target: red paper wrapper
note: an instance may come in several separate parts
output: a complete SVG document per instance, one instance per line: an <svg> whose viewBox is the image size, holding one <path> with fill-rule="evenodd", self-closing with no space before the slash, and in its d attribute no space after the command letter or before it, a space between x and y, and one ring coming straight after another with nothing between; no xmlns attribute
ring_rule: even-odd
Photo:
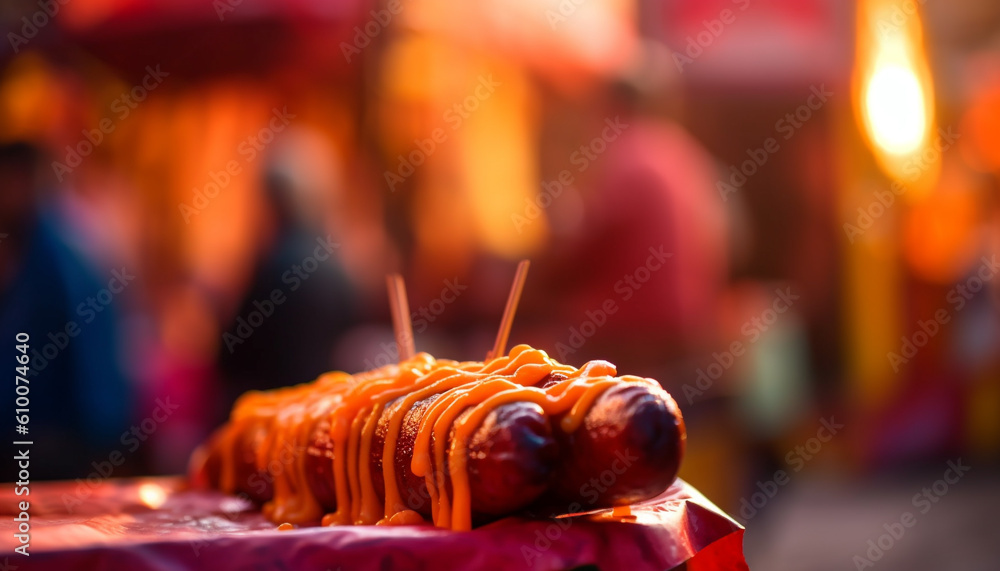
<svg viewBox="0 0 1000 571"><path fill-rule="evenodd" d="M549 519L507 518L468 532L455 532L427 526L363 526L317 527L280 531L250 504L217 492L187 489L183 478L107 480L97 485L84 482L34 482L29 496L14 496L12 484L0 494L0 540L10 569L142 570L305 569L330 570L433 569L437 571L480 569L558 570L593 564L603 570L662 571L677 568L699 571L748 570L742 551L743 528L681 479L660 496L632 507L632 521L611 520L607 511ZM20 501L30 501L30 555L26 557L12 551L21 544L14 538Z"/></svg>

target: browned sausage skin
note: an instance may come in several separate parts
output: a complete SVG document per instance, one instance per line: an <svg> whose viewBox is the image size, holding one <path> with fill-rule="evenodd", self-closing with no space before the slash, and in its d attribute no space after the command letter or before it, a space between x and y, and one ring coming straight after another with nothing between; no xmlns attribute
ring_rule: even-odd
<svg viewBox="0 0 1000 571"><path fill-rule="evenodd" d="M554 491L561 500L580 503L586 509L591 509L632 504L655 496L664 491L676 477L684 451L686 436L685 425L675 401L665 392L634 385L624 385L609 389L598 398L579 429L571 433L559 432L560 462Z"/></svg>

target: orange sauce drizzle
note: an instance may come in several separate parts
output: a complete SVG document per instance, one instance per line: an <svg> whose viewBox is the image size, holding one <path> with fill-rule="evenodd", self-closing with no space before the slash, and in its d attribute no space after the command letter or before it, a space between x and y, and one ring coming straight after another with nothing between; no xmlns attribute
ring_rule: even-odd
<svg viewBox="0 0 1000 571"><path fill-rule="evenodd" d="M279 528L319 520L324 525L362 524L409 525L426 523L419 513L405 506L399 489L395 462L396 448L403 420L417 403L437 395L424 412L417 432L410 469L424 479L431 499L432 524L461 531L471 529L471 500L466 465L469 439L493 410L506 403L527 402L536 404L550 417L562 415L558 429L571 433L581 425L595 400L608 388L625 383L645 384L658 389L660 385L649 379L618 375L614 366L604 361L593 361L578 369L554 361L543 351L519 344L507 354L483 363L436 360L423 352L401 363L354 375L336 372L324 374L314 382L266 392L248 392L238 399L225 430L215 444L221 452L220 489L231 494L240 488L236 469L248 450L236 448L239 435L254 434L254 467L273 479L273 498L263 506L264 514L273 521L289 522ZM333 453L332 468L337 511L324 515L307 482L305 450L318 422L329 418ZM372 442L381 417L387 429L381 452L385 494L380 502L371 473ZM553 372L567 378L544 389L535 386Z"/></svg>
<svg viewBox="0 0 1000 571"><path fill-rule="evenodd" d="M415 511L407 509L405 509L395 513L391 516L381 519L375 525L421 525L427 523L420 514Z"/></svg>
<svg viewBox="0 0 1000 571"><path fill-rule="evenodd" d="M632 516L631 506L625 505L627 506L617 506L613 508L611 514L613 517L620 518L628 517Z"/></svg>

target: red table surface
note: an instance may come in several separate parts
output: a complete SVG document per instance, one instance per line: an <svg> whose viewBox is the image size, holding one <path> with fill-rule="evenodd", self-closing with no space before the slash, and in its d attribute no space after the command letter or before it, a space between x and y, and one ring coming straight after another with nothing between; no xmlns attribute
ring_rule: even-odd
<svg viewBox="0 0 1000 571"><path fill-rule="evenodd" d="M216 492L187 489L182 478L111 479L95 485L77 482L33 482L29 496L15 496L13 485L4 485L0 494L0 569L176 570L183 569L310 569L334 571L400 569L464 570L469 569L564 569L593 564L604 570L665 571L686 564L686 570L748 570L742 551L743 528L688 484L678 479L663 495L632 507L635 521L612 521L597 513L552 519L507 518L468 532L454 532L427 526L370 526L308 527L280 532L247 502ZM30 501L30 555L26 557L12 550L20 544L15 537L19 501Z"/></svg>

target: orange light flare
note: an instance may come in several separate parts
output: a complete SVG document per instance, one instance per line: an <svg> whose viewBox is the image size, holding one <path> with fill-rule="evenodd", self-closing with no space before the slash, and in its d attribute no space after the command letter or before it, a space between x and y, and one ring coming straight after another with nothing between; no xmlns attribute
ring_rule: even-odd
<svg viewBox="0 0 1000 571"><path fill-rule="evenodd" d="M899 10L896 0L859 0L857 16L857 47L854 73L855 109L868 143L881 169L890 177L903 183L913 191L912 197L922 197L932 188L940 173L940 153L930 151L936 131L932 80L923 44L923 29L920 11L909 13Z"/></svg>
<svg viewBox="0 0 1000 571"><path fill-rule="evenodd" d="M940 180L931 194L910 206L902 220L901 231L902 256L916 277L931 283L949 284L961 279L978 260L982 246L981 206L979 198L983 190L955 162L945 163Z"/></svg>
<svg viewBox="0 0 1000 571"><path fill-rule="evenodd" d="M152 509L157 509L165 503L167 498L167 490L162 486L156 483L151 482L147 482L140 485L138 489L139 500L143 504Z"/></svg>

